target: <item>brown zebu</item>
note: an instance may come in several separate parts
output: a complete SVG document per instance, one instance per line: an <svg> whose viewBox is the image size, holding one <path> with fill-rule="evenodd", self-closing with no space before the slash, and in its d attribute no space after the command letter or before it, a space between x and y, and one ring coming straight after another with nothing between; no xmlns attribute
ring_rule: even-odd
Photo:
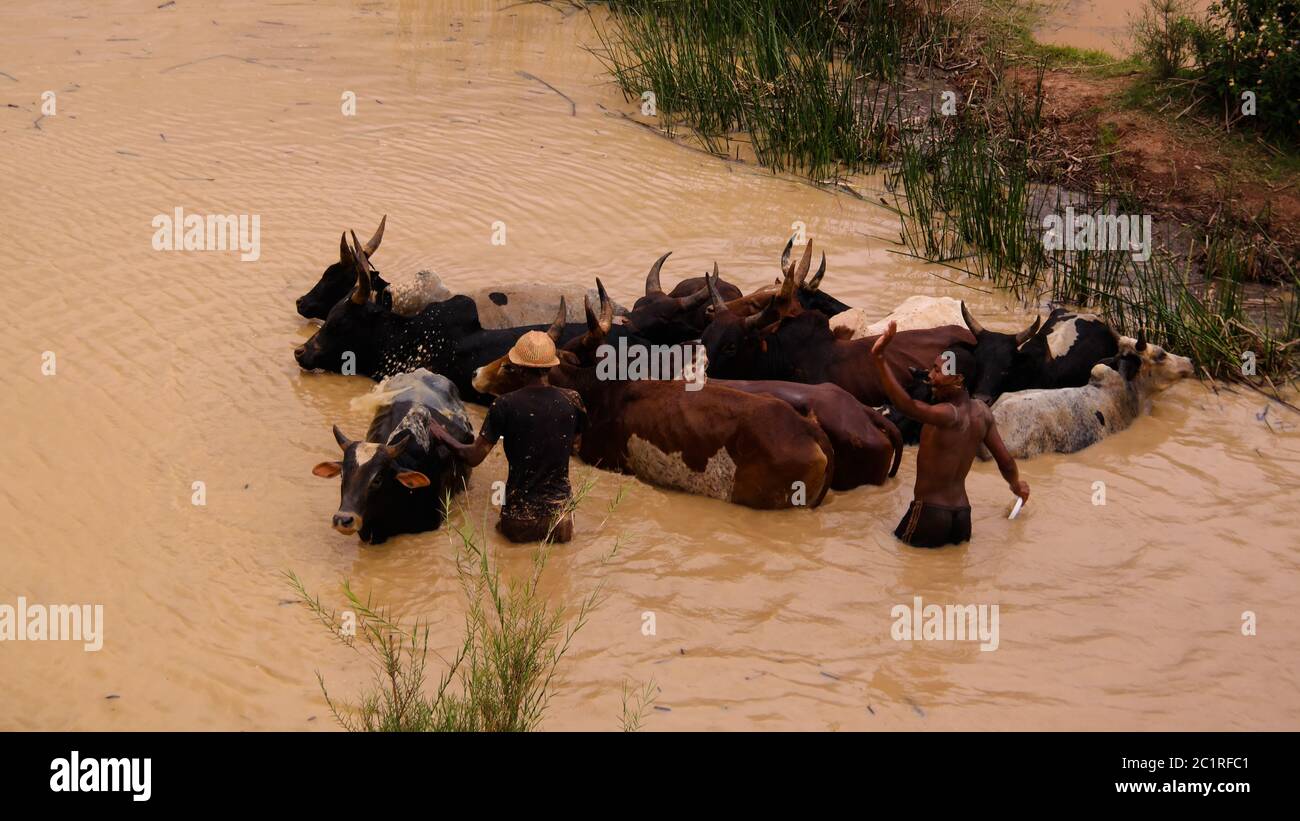
<svg viewBox="0 0 1300 821"><path fill-rule="evenodd" d="M550 370L550 384L578 391L587 409L588 421L578 453L584 461L599 467L631 473L650 483L761 509L775 509L803 505L814 507L821 503L835 475L834 447L822 428L779 399L709 384L690 391L682 380L598 380L595 362L612 324L613 310L598 281L602 301L599 316L587 302L588 333L572 341L559 352L561 363ZM514 371L499 361L479 370L473 383L478 391L500 395L513 390ZM557 338L559 323L548 332Z"/></svg>
<svg viewBox="0 0 1300 821"><path fill-rule="evenodd" d="M702 336L708 357L709 377L743 379L767 379L814 384L828 382L841 386L865 405L882 405L888 400L869 358L875 336L850 341L838 338L831 331L827 317L817 310L786 316L782 315L781 294L771 297L760 313L742 317L731 310L709 280L714 309L713 320ZM886 354L886 364L904 387L912 382L911 368L929 368L939 354L960 347L973 348L977 340L968 328L943 325L939 328L899 332Z"/></svg>
<svg viewBox="0 0 1300 821"><path fill-rule="evenodd" d="M903 441L899 429L878 411L864 405L839 386L827 383L813 385L771 380L711 380L710 384L773 397L785 402L801 414L813 418L829 437L835 452L835 470L831 489L839 491L848 490L865 484L880 485L897 472L902 457Z"/></svg>

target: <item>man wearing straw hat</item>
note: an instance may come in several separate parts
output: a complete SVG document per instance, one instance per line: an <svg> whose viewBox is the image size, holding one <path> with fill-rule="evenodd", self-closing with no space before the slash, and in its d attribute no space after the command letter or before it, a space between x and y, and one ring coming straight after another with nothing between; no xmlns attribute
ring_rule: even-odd
<svg viewBox="0 0 1300 821"><path fill-rule="evenodd" d="M462 444L436 424L429 430L472 468L482 462L499 439L505 437L505 451L509 467L505 498L497 528L508 540L518 543L539 541L568 542L573 529L568 468L569 457L585 426L586 414L577 392L549 386L547 376L551 367L559 364L554 343L545 332L531 331L521 336L508 353L508 365L523 382L523 387L496 398L473 444Z"/></svg>

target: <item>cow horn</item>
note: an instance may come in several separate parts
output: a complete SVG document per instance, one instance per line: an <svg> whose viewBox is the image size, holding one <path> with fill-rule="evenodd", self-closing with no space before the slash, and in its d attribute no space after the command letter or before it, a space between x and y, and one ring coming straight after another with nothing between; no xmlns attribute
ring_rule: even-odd
<svg viewBox="0 0 1300 821"><path fill-rule="evenodd" d="M548 329L547 333L554 343L559 344L561 336L567 321L567 309L565 297L562 295L560 299L558 312L556 318Z"/></svg>
<svg viewBox="0 0 1300 821"><path fill-rule="evenodd" d="M1020 347L1033 337L1037 332L1041 324L1041 317L1036 316L1035 321L1026 329L1016 334L1015 338L1016 346Z"/></svg>
<svg viewBox="0 0 1300 821"><path fill-rule="evenodd" d="M598 277L596 280L600 304L600 312L599 321L602 334L607 334L612 326L614 317L614 305L601 281Z"/></svg>
<svg viewBox="0 0 1300 821"><path fill-rule="evenodd" d="M392 459L398 458L407 448L413 438L413 436L410 430L405 430L399 433L395 441L385 445L385 450L388 457Z"/></svg>
<svg viewBox="0 0 1300 821"><path fill-rule="evenodd" d="M789 271L789 259L795 237L793 234L787 241L782 253L780 261L781 270L783 275L788 275Z"/></svg>
<svg viewBox="0 0 1300 821"><path fill-rule="evenodd" d="M382 240L386 223L386 213L382 219L375 233L365 245L363 249L367 258L377 251Z"/></svg>
<svg viewBox="0 0 1300 821"><path fill-rule="evenodd" d="M707 285L710 275L706 272L705 276L706 286L689 295L686 297L678 298L677 302L679 307L683 310L692 310L710 298L710 293ZM717 264L715 260L713 270L713 277L719 277Z"/></svg>
<svg viewBox="0 0 1300 821"><path fill-rule="evenodd" d="M1135 346L1135 351L1140 353L1145 350L1147 344L1144 330L1139 330Z"/></svg>
<svg viewBox="0 0 1300 821"><path fill-rule="evenodd" d="M805 286L808 291L813 292L817 291L826 269L826 260L824 252L822 252L820 264L818 269L809 283Z"/></svg>
<svg viewBox="0 0 1300 821"><path fill-rule="evenodd" d="M584 307L587 325L589 332L597 330L598 326L598 318L592 304L590 293L584 294Z"/></svg>
<svg viewBox="0 0 1300 821"><path fill-rule="evenodd" d="M340 263L345 264L352 264L352 255L347 240L347 231L342 231L340 241Z"/></svg>
<svg viewBox="0 0 1300 821"><path fill-rule="evenodd" d="M347 447L351 444L351 440L345 435L337 425L332 426L333 434L338 444L342 450L346 451Z"/></svg>
<svg viewBox="0 0 1300 821"><path fill-rule="evenodd" d="M809 238L795 274L794 280L796 285L801 287L808 273L810 267L812 254L812 240Z"/></svg>
<svg viewBox="0 0 1300 821"><path fill-rule="evenodd" d="M371 285L368 268L368 262L356 237L355 233L351 231L353 262L357 277L357 282L350 296L351 301L358 305L364 305L370 297Z"/></svg>
<svg viewBox="0 0 1300 821"><path fill-rule="evenodd" d="M960 304L962 316L969 330L974 334L978 336L984 333L983 327L976 321L967 308L963 300Z"/></svg>
<svg viewBox="0 0 1300 821"><path fill-rule="evenodd" d="M727 308L725 301L723 300L717 287L717 269L715 263L715 274L711 279L706 273L706 288L710 295L713 306L717 311L726 310Z"/></svg>
<svg viewBox="0 0 1300 821"><path fill-rule="evenodd" d="M677 299L678 306L683 310L690 310L695 308L710 298L707 287L700 289L685 297L681 297ZM706 273L706 280L708 275Z"/></svg>
<svg viewBox="0 0 1300 821"><path fill-rule="evenodd" d="M776 306L777 304L777 297L773 297L768 302L764 309L756 314L743 319L745 329L753 329L762 327L776 321L779 317L779 311Z"/></svg>
<svg viewBox="0 0 1300 821"><path fill-rule="evenodd" d="M660 282L660 271L664 262L672 252L670 251L660 257L652 266L646 278L646 296L658 295L664 293Z"/></svg>

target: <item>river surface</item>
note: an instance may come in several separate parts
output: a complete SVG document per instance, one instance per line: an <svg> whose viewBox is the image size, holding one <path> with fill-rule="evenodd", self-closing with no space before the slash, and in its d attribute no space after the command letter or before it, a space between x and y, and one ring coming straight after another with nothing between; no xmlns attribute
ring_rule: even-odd
<svg viewBox="0 0 1300 821"><path fill-rule="evenodd" d="M630 304L654 258L671 248L665 284L719 262L724 277L750 287L772 280L791 223L801 220L830 261L823 287L846 302L884 314L912 293L963 296L986 325L1009 329L1029 324L1031 310L898 254L896 217L874 204L873 179L858 181L866 201L682 147L622 117L632 111L583 46L597 42L587 14L494 2L110 3L55 0L0 9L0 167L9 311L0 331L4 441L0 451L0 602L103 604L104 648L86 653L77 642L0 642L0 729L335 729L313 671L344 701L369 679L369 668L312 621L280 574L290 569L333 606L343 578L408 618L429 619L439 651L458 644L465 607L446 530L366 547L329 529L339 488L310 474L315 462L337 458L331 423L358 438L369 420L349 402L372 386L365 378L301 373L290 354L313 330L292 305L335 257L340 229L367 236L383 213L390 219L376 262L387 275L431 267L459 289L529 280L590 283L596 275ZM931 552L902 547L890 534L911 497L915 450L888 486L832 494L820 509L760 512L655 488L573 462L574 478L595 476L572 543L553 552L543 586L551 600L574 605L603 578L606 597L573 641L544 728L618 730L622 686L653 681L660 691L646 729L1300 728L1300 553L1294 524L1300 512L1300 419L1253 393L1225 393L1188 381L1163 394L1132 428L1080 453L1022 463L1034 495L1019 519L1006 520L1011 497L993 464L976 464L969 481L975 537L970 545ZM152 219L180 206L188 213L260 215L260 258L244 262L236 252L154 251ZM974 642L894 641L892 607L923 603L999 605L999 647L983 653ZM507 467L499 448L475 473L466 504L480 517ZM493 534L492 548L508 576L527 572L533 551L505 546ZM43 91L55 91L56 114L40 117ZM1244 612L1256 614L1258 635L1242 635ZM356 116L341 111L346 91L356 93ZM491 243L496 221L506 224L506 244ZM194 482L204 482L206 505L193 505ZM643 613L654 613L655 635L643 635Z"/></svg>
<svg viewBox="0 0 1300 821"><path fill-rule="evenodd" d="M1035 38L1044 43L1100 51L1120 57L1129 55L1133 48L1133 27L1148 5L1148 0L1040 0L1039 4L1044 11L1034 31ZM1183 4L1195 17L1203 18L1212 0L1184 0Z"/></svg>

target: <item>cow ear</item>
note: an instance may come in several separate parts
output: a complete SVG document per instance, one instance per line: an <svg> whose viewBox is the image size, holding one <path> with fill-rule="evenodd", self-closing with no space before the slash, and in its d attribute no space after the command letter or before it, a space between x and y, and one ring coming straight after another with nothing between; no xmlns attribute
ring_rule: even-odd
<svg viewBox="0 0 1300 821"><path fill-rule="evenodd" d="M431 483L429 479L424 473L417 471L401 471L396 476L397 480L404 486L410 489L416 489L429 486Z"/></svg>
<svg viewBox="0 0 1300 821"><path fill-rule="evenodd" d="M322 462L316 465L312 470L313 475L323 478L332 478L339 475L342 470L342 462L332 461L334 462Z"/></svg>
<svg viewBox="0 0 1300 821"><path fill-rule="evenodd" d="M1119 366L1117 369L1126 381L1131 381L1137 376L1141 369L1142 363L1141 357L1132 354L1128 354L1119 358Z"/></svg>

